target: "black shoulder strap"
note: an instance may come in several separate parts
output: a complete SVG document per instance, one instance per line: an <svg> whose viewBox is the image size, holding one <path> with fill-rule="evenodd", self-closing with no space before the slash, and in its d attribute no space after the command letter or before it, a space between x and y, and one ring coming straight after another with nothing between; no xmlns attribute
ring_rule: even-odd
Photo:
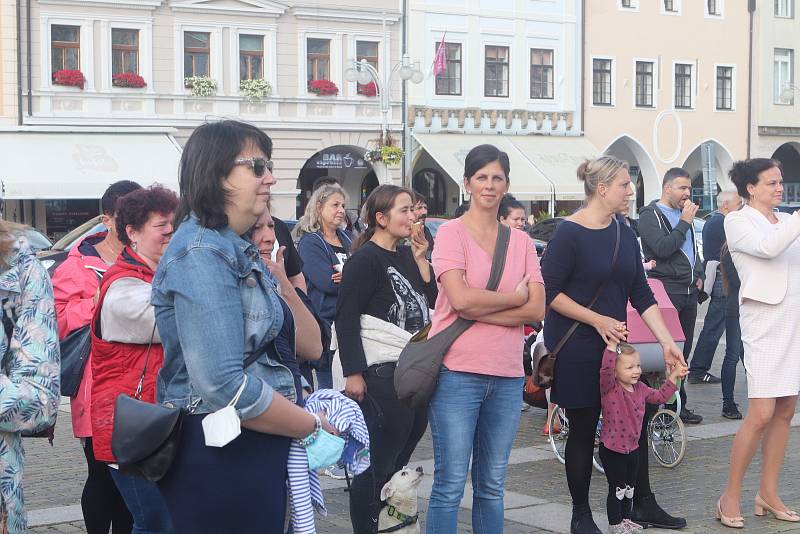
<svg viewBox="0 0 800 534"><path fill-rule="evenodd" d="M490 274L486 290L495 291L499 285L504 269L511 232L510 228L502 224L498 223L498 231L492 263Z"/></svg>

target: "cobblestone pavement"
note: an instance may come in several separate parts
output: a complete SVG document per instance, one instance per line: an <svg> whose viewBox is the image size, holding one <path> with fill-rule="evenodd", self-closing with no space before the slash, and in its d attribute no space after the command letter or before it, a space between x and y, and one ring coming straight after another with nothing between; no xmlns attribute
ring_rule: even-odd
<svg viewBox="0 0 800 534"><path fill-rule="evenodd" d="M651 465L652 484L660 503L669 511L687 517L690 526L685 531L695 533L730 532L713 519L713 507L725 481L732 436L739 424L720 417L721 393L719 385L688 385L689 407L706 417L702 424L687 428L690 437L685 458L674 470ZM506 500L506 533L568 532L570 503L562 465L554 457L541 433L546 412L532 409L523 414L508 472ZM43 534L75 534L85 532L78 505L85 475L85 463L78 441L71 437L69 413L60 414L54 447L50 447L45 440L26 439L27 461L25 476L26 503L30 512L31 532ZM318 533L351 533L344 482L323 478L329 517L318 520ZM777 521L771 518L758 518L752 515L752 501L758 486L759 461L757 456L745 480L743 507L746 523L745 532L800 532L800 525ZM793 427L780 487L781 495L790 506L800 507L800 427ZM411 465L422 464L428 476L420 491L423 529L432 473L432 448L430 436L426 433L414 455ZM594 473L590 500L599 524L604 517L605 479L600 473ZM459 515L459 532L470 532L469 490ZM746 410L746 386L741 365L737 379L736 396L742 410ZM712 371L718 374L724 344L717 353Z"/></svg>

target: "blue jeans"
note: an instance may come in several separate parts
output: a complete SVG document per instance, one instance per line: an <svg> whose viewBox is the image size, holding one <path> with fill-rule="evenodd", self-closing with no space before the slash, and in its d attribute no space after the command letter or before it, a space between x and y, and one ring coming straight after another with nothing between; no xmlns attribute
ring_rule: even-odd
<svg viewBox="0 0 800 534"><path fill-rule="evenodd" d="M734 402L734 389L736 377L736 368L741 359L743 362L744 352L739 319L739 315L726 314L726 348L721 373L723 401L723 405Z"/></svg>
<svg viewBox="0 0 800 534"><path fill-rule="evenodd" d="M145 479L122 473L118 469L108 468L115 483L133 517L134 522L132 534L173 534L172 520L161 493L156 484Z"/></svg>
<svg viewBox="0 0 800 534"><path fill-rule="evenodd" d="M714 355L725 327L725 311L727 299L725 295L721 274L718 270L715 282L711 292L709 306L704 321L704 325L697 342L690 364L689 377L702 378L710 369Z"/></svg>
<svg viewBox="0 0 800 534"><path fill-rule="evenodd" d="M333 379L331 370L324 371L320 370L315 371L317 381L316 390L323 389L331 389L333 386Z"/></svg>
<svg viewBox="0 0 800 534"><path fill-rule="evenodd" d="M434 481L428 508L426 533L431 534L454 534L457 530L457 516L464 489L472 455L471 470L473 489L472 527L476 534L497 534L503 532L504 516L504 485L509 457L518 427L520 415L519 404L524 379L500 377L451 371L443 366L439 376L439 382L428 411L434 447L435 463Z"/></svg>

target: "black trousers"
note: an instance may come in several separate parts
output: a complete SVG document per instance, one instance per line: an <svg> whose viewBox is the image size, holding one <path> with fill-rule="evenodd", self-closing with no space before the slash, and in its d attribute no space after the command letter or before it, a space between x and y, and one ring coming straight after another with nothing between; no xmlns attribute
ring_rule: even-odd
<svg viewBox="0 0 800 534"><path fill-rule="evenodd" d="M589 490L593 466L592 462L597 424L600 412L600 407L594 408L567 409L566 414L569 421L569 432L565 452L565 466L568 485L574 507L589 509ZM634 501L638 500L652 495L649 476L649 454L640 454L637 465ZM647 427L652 417L657 410L657 406L647 405L639 440L639 450L648 451Z"/></svg>
<svg viewBox="0 0 800 534"><path fill-rule="evenodd" d="M606 505L609 525L617 525L625 518L630 518L632 506L632 500L636 483L639 453L639 449L627 454L621 453L608 449L601 443L599 447L599 453L609 486ZM623 494L621 499L618 493Z"/></svg>
<svg viewBox="0 0 800 534"><path fill-rule="evenodd" d="M364 373L368 397L361 403L370 436L370 467L363 473L354 478L349 490L350 514L354 534L372 534L377 531L377 521L381 506L380 494L383 487L393 474L405 466L427 427L427 408L413 410L403 405L398 401L393 381L395 364L380 364L372 366Z"/></svg>
<svg viewBox="0 0 800 534"><path fill-rule="evenodd" d="M668 295L679 316L679 321L686 339L683 348L683 356L688 366L693 345L694 333L697 315L698 302L697 297L697 289L687 294L676 294L670 293ZM681 400L682 407L686 407L687 401L687 397L685 389L685 381L682 381L679 392Z"/></svg>
<svg viewBox="0 0 800 534"><path fill-rule="evenodd" d="M85 438L83 449L88 469L88 474L81 497L81 506L86 528L88 534L108 534L110 529L113 534L130 534L133 526L133 519L110 474L108 464L96 460L94 456L92 438Z"/></svg>

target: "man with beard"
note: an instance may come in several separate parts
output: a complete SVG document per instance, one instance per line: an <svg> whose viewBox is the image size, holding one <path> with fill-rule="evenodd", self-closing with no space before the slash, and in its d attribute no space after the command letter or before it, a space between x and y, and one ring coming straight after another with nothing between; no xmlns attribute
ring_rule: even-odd
<svg viewBox="0 0 800 534"><path fill-rule="evenodd" d="M683 350L684 358L688 364L691 351L698 304L698 292L702 287L704 275L696 244L693 221L699 207L691 201L691 178L688 172L681 168L671 168L666 173L663 180L662 196L640 210L639 228L645 261L656 260L656 265L648 272L648 276L659 280L663 283L671 301L678 312L681 326L686 338ZM702 416L694 413L686 407L686 392L682 383L680 390L682 405L680 416L684 423L697 424L702 421Z"/></svg>

